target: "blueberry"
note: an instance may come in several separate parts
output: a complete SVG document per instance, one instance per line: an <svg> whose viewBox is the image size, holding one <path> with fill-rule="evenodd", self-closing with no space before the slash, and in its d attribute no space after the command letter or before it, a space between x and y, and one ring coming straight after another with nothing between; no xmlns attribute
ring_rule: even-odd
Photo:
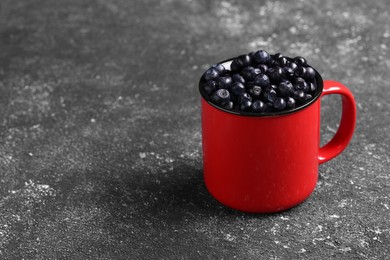
<svg viewBox="0 0 390 260"><path fill-rule="evenodd" d="M286 66L282 68L284 76L287 78L291 78L294 77L294 71L291 67L287 66Z"/></svg>
<svg viewBox="0 0 390 260"><path fill-rule="evenodd" d="M231 77L219 77L217 83L218 83L218 87L221 89L230 89L232 85L233 82Z"/></svg>
<svg viewBox="0 0 390 260"><path fill-rule="evenodd" d="M314 79L316 74L314 69L311 67L306 67L306 70L304 76L305 78L310 80Z"/></svg>
<svg viewBox="0 0 390 260"><path fill-rule="evenodd" d="M217 87L217 83L214 81L206 81L203 85L204 90L206 91L208 95L211 95L215 90L216 92Z"/></svg>
<svg viewBox="0 0 390 260"><path fill-rule="evenodd" d="M279 83L277 91L280 97L288 97L292 95L294 91L293 85L292 85L290 81L286 80L283 80L283 81Z"/></svg>
<svg viewBox="0 0 390 260"><path fill-rule="evenodd" d="M242 93L238 98L238 102L239 104L244 103L242 102L249 100L247 101L252 101L252 97L246 92Z"/></svg>
<svg viewBox="0 0 390 260"><path fill-rule="evenodd" d="M207 81L212 80L218 78L220 74L218 70L217 69L212 67L213 68L209 68L204 74L204 79Z"/></svg>
<svg viewBox="0 0 390 260"><path fill-rule="evenodd" d="M266 104L266 111L268 112L272 112L273 110L273 103L268 101L269 102L264 103Z"/></svg>
<svg viewBox="0 0 390 260"><path fill-rule="evenodd" d="M286 57L283 57L277 60L276 61L277 64L282 67L287 65L288 61Z"/></svg>
<svg viewBox="0 0 390 260"><path fill-rule="evenodd" d="M267 52L263 50L259 50L253 54L253 59L254 57L255 62L262 64L267 64L271 59L271 58L268 52Z"/></svg>
<svg viewBox="0 0 390 260"><path fill-rule="evenodd" d="M259 70L260 68L261 73L265 73L268 69L268 66L265 64L260 64L256 66Z"/></svg>
<svg viewBox="0 0 390 260"><path fill-rule="evenodd" d="M297 90L301 90L305 92L305 93L309 90L309 86L306 81L302 78L298 77L299 78L295 78L294 89Z"/></svg>
<svg viewBox="0 0 390 260"><path fill-rule="evenodd" d="M297 67L294 72L295 76L299 77L303 77L304 76L306 72L306 68L301 66L299 67Z"/></svg>
<svg viewBox="0 0 390 260"><path fill-rule="evenodd" d="M256 100L253 102L251 107L253 112L262 112L266 111L266 107L267 108L265 103L259 100Z"/></svg>
<svg viewBox="0 0 390 260"><path fill-rule="evenodd" d="M245 79L239 74L233 74L232 77L231 76L233 82L239 82L245 84Z"/></svg>
<svg viewBox="0 0 390 260"><path fill-rule="evenodd" d="M269 102L274 102L278 96L277 95L276 91L272 89L269 91L265 91L262 96L264 101Z"/></svg>
<svg viewBox="0 0 390 260"><path fill-rule="evenodd" d="M231 64L230 63L230 68L232 72L232 73L236 73L240 71L241 69L240 65L238 64L237 60L233 60Z"/></svg>
<svg viewBox="0 0 390 260"><path fill-rule="evenodd" d="M267 74L271 80L278 82L283 79L283 71L281 67L277 66L276 67L272 67L267 70Z"/></svg>
<svg viewBox="0 0 390 260"><path fill-rule="evenodd" d="M284 57L284 55L280 53L277 53L273 55L272 58L277 61L282 58Z"/></svg>
<svg viewBox="0 0 390 260"><path fill-rule="evenodd" d="M248 55L241 55L236 58L237 63L240 67L244 67L252 65L251 64L251 57Z"/></svg>
<svg viewBox="0 0 390 260"><path fill-rule="evenodd" d="M286 107L289 108L294 108L296 104L295 99L292 97L288 97L286 103Z"/></svg>
<svg viewBox="0 0 390 260"><path fill-rule="evenodd" d="M293 93L293 97L297 103L302 103L306 100L305 99L306 94L301 90L298 90Z"/></svg>
<svg viewBox="0 0 390 260"><path fill-rule="evenodd" d="M262 90L260 86L253 86L249 91L250 95L255 99L257 99L261 97Z"/></svg>
<svg viewBox="0 0 390 260"><path fill-rule="evenodd" d="M265 74L260 74L255 77L254 82L255 84L261 87L265 87L269 85L270 84L270 80L269 77Z"/></svg>
<svg viewBox="0 0 390 260"><path fill-rule="evenodd" d="M221 64L216 64L211 67L215 69L221 74L225 71L225 67Z"/></svg>
<svg viewBox="0 0 390 260"><path fill-rule="evenodd" d="M231 110L233 109L234 103L232 101L228 101L226 102L221 106L226 109Z"/></svg>
<svg viewBox="0 0 390 260"><path fill-rule="evenodd" d="M243 83L239 82L234 82L232 85L231 90L234 95L239 96L243 93L245 92L245 85Z"/></svg>
<svg viewBox="0 0 390 260"><path fill-rule="evenodd" d="M249 66L244 68L243 68L241 72L240 73L244 79L248 81L252 81L256 75L256 73L253 67Z"/></svg>
<svg viewBox="0 0 390 260"><path fill-rule="evenodd" d="M273 104L273 106L276 110L280 110L278 111L285 109L287 104L286 103L286 102L283 98L280 97L276 98L276 99Z"/></svg>
<svg viewBox="0 0 390 260"><path fill-rule="evenodd" d="M315 93L317 89L317 85L316 84L311 82L312 83L308 83L309 85L309 90L311 93Z"/></svg>
<svg viewBox="0 0 390 260"><path fill-rule="evenodd" d="M289 61L288 66L294 70L299 66L294 62L290 62Z"/></svg>
<svg viewBox="0 0 390 260"><path fill-rule="evenodd" d="M305 97L305 101L311 100L312 99L312 95L310 94L306 94Z"/></svg>
<svg viewBox="0 0 390 260"><path fill-rule="evenodd" d="M244 101L240 103L240 109L243 111L249 111L252 105L252 102L249 100L244 100Z"/></svg>
<svg viewBox="0 0 390 260"><path fill-rule="evenodd" d="M300 66L308 64L307 63L307 62L305 58L298 56L294 58L294 62L298 65Z"/></svg>
<svg viewBox="0 0 390 260"><path fill-rule="evenodd" d="M224 104L224 103L229 101L230 99L230 94L228 90L226 89L220 89L216 91L212 97L212 99L215 103L220 104Z"/></svg>

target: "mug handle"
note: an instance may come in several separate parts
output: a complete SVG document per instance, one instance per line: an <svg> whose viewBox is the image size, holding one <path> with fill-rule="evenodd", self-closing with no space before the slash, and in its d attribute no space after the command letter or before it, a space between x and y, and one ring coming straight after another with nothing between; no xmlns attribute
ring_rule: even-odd
<svg viewBox="0 0 390 260"><path fill-rule="evenodd" d="M328 161L340 154L347 146L351 139L353 134L356 122L356 106L354 98L350 90L342 84L336 81L330 80L324 80L324 88L321 97L331 94L338 94L342 96L342 116L340 121L340 125L334 137L325 145L319 149L318 159L320 164Z"/></svg>

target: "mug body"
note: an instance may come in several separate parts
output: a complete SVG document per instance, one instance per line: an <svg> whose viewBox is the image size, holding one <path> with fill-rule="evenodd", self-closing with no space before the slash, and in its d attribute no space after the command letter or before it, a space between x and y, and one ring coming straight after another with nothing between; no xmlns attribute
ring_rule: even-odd
<svg viewBox="0 0 390 260"><path fill-rule="evenodd" d="M304 201L313 191L316 185L318 177L318 155L320 135L320 97L316 99L308 105L289 113L267 116L253 116L231 113L215 106L203 97L201 102L202 116L202 135L204 178L207 189L222 204L241 211L264 213L282 211L292 207Z"/></svg>

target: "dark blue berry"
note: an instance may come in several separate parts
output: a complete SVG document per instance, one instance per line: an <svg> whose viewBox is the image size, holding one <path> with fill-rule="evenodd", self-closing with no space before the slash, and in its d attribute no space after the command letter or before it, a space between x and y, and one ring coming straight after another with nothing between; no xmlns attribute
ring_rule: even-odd
<svg viewBox="0 0 390 260"><path fill-rule="evenodd" d="M204 79L207 81L212 80L218 78L220 74L218 70L217 69L212 67L213 68L209 68L204 74Z"/></svg>
<svg viewBox="0 0 390 260"><path fill-rule="evenodd" d="M217 83L216 82L211 80L212 81L206 81L203 86L204 90L208 93L207 94L211 95L215 90L216 92L217 87Z"/></svg>
<svg viewBox="0 0 390 260"><path fill-rule="evenodd" d="M238 102L239 104L244 103L242 102L249 100L247 101L252 101L252 97L247 93L245 92L241 94L238 98Z"/></svg>
<svg viewBox="0 0 390 260"><path fill-rule="evenodd" d="M212 99L215 103L220 104L224 104L224 103L229 101L230 99L230 94L228 90L226 89L220 89L216 91L212 97Z"/></svg>
<svg viewBox="0 0 390 260"><path fill-rule="evenodd" d="M286 80L284 80L280 82L277 89L277 93L278 93L280 97L288 97L292 95L294 91L293 85L292 85L290 81Z"/></svg>
<svg viewBox="0 0 390 260"><path fill-rule="evenodd" d="M273 55L272 58L277 61L282 58L284 57L284 55L280 53L277 53Z"/></svg>
<svg viewBox="0 0 390 260"><path fill-rule="evenodd" d="M261 97L262 90L260 86L253 86L249 91L250 95L255 99L257 99Z"/></svg>
<svg viewBox="0 0 390 260"><path fill-rule="evenodd" d="M306 100L305 99L306 94L301 90L296 90L298 91L294 91L293 96L293 97L297 103L302 103Z"/></svg>
<svg viewBox="0 0 390 260"><path fill-rule="evenodd" d="M260 68L261 73L266 73L267 69L268 71L268 66L265 64L260 64L256 66L259 70Z"/></svg>
<svg viewBox="0 0 390 260"><path fill-rule="evenodd" d="M254 67L249 66L244 68L243 68L240 73L240 76L241 74L243 78L247 81L251 81L255 78L256 74L255 69L254 71Z"/></svg>
<svg viewBox="0 0 390 260"><path fill-rule="evenodd" d="M233 60L231 64L230 65L230 69L232 73L236 73L240 71L241 69L240 65L237 63L237 60Z"/></svg>
<svg viewBox="0 0 390 260"><path fill-rule="evenodd" d="M225 71L225 67L221 64L216 64L211 67L215 69L221 74Z"/></svg>
<svg viewBox="0 0 390 260"><path fill-rule="evenodd" d="M277 95L276 91L272 89L269 91L265 91L262 96L264 101L269 102L274 102L278 96Z"/></svg>
<svg viewBox="0 0 390 260"><path fill-rule="evenodd" d="M310 80L314 79L316 74L314 69L311 67L306 67L306 70L304 76L306 79Z"/></svg>
<svg viewBox="0 0 390 260"><path fill-rule="evenodd" d="M304 67L297 67L294 72L295 76L298 77L302 77L304 76L306 72L306 68Z"/></svg>
<svg viewBox="0 0 390 260"><path fill-rule="evenodd" d="M253 54L253 59L254 57L255 62L262 64L267 64L271 59L271 58L268 52L267 52L263 50L260 50L258 51Z"/></svg>
<svg viewBox="0 0 390 260"><path fill-rule="evenodd" d="M277 66L276 67L272 67L267 70L267 72L266 72L270 79L272 79L274 81L279 82L283 77L283 71L281 67Z"/></svg>
<svg viewBox="0 0 390 260"><path fill-rule="evenodd" d="M294 62L299 66L306 65L307 63L306 59L302 57L298 56L294 58Z"/></svg>
<svg viewBox="0 0 390 260"><path fill-rule="evenodd" d="M308 83L309 85L309 90L311 93L315 93L317 89L317 85L316 84L311 82L312 83Z"/></svg>
<svg viewBox="0 0 390 260"><path fill-rule="evenodd" d="M282 68L284 76L288 78L290 78L294 77L294 70L290 67L286 66Z"/></svg>
<svg viewBox="0 0 390 260"><path fill-rule="evenodd" d="M251 64L251 57L248 55L241 55L236 58L237 63L240 67L244 67L252 65Z"/></svg>
<svg viewBox="0 0 390 260"><path fill-rule="evenodd" d="M259 100L255 100L252 104L252 111L255 112L265 112L267 107L265 103Z"/></svg>
<svg viewBox="0 0 390 260"><path fill-rule="evenodd" d="M292 97L288 97L286 103L286 107L289 108L294 108L296 104L295 99Z"/></svg>
<svg viewBox="0 0 390 260"><path fill-rule="evenodd" d="M230 89L232 85L233 82L231 77L220 77L219 79L218 77L217 84L218 82L218 87L221 89Z"/></svg>
<svg viewBox="0 0 390 260"><path fill-rule="evenodd" d="M245 92L245 85L243 83L239 82L234 82L232 85L231 90L234 95L238 96Z"/></svg>
<svg viewBox="0 0 390 260"><path fill-rule="evenodd" d="M233 82L239 82L245 84L245 79L239 74L233 74L232 77L231 76Z"/></svg>
<svg viewBox="0 0 390 260"><path fill-rule="evenodd" d="M265 74L260 74L255 77L254 82L255 84L261 87L266 87L270 84L270 80L268 76Z"/></svg>
<svg viewBox="0 0 390 260"><path fill-rule="evenodd" d="M250 100L244 100L244 101L240 103L240 109L243 111L249 111L251 109L252 103Z"/></svg>
<svg viewBox="0 0 390 260"><path fill-rule="evenodd" d="M299 66L294 62L290 62L289 61L288 66L294 70Z"/></svg>
<svg viewBox="0 0 390 260"><path fill-rule="evenodd" d="M301 90L305 92L305 93L309 90L309 86L306 81L302 78L298 77L299 78L295 78L294 89L297 90Z"/></svg>
<svg viewBox="0 0 390 260"><path fill-rule="evenodd" d="M282 58L276 60L276 63L280 66L282 67L287 65L288 61L286 57L282 57Z"/></svg>
<svg viewBox="0 0 390 260"><path fill-rule="evenodd" d="M305 101L311 100L312 99L312 95L310 94L306 94L305 97Z"/></svg>
<svg viewBox="0 0 390 260"><path fill-rule="evenodd" d="M278 111L285 109L287 104L286 103L286 102L283 98L280 97L276 98L276 99L273 104L273 106L276 110L280 110Z"/></svg>
<svg viewBox="0 0 390 260"><path fill-rule="evenodd" d="M231 101L227 101L229 102L226 102L221 106L226 109L231 110L233 109L234 103Z"/></svg>

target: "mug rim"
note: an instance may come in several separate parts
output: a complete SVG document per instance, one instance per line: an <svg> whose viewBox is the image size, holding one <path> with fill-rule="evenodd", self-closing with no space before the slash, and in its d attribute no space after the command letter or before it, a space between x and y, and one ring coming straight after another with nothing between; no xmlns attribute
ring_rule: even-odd
<svg viewBox="0 0 390 260"><path fill-rule="evenodd" d="M285 110L272 112L259 113L243 111L235 111L226 109L219 106L210 101L211 97L207 93L202 86L202 84L204 81L203 74L201 78L198 85L200 93L202 97L207 103L216 108L224 112L231 114L240 116L261 117L266 117L279 116L294 113L303 109L307 107L316 102L318 98L322 95L323 89L323 80L321 76L316 69L309 65L309 66L313 68L316 73L315 78L315 83L317 86L317 90L315 96L308 102L300 106L296 107L292 109ZM231 58L217 63L215 64L222 64L233 60L235 58ZM290 60L292 58L287 58Z"/></svg>

